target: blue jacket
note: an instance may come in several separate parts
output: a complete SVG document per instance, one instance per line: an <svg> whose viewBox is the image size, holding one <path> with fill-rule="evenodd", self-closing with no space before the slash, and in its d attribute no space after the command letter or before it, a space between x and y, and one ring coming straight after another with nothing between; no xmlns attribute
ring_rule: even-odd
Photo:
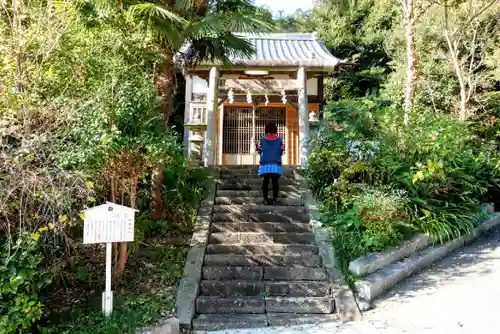
<svg viewBox="0 0 500 334"><path fill-rule="evenodd" d="M284 150L284 146L282 138L278 136L266 135L261 138L257 149L261 156L260 161L260 165L273 164L282 165L282 155Z"/></svg>

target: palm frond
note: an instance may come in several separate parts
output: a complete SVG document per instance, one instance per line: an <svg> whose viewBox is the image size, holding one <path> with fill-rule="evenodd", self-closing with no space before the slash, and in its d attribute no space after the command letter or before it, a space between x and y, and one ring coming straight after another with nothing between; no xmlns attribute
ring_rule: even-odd
<svg viewBox="0 0 500 334"><path fill-rule="evenodd" d="M128 11L134 16L151 20L159 22L160 21L185 25L188 23L187 20L182 17L174 12L161 5L156 4L152 3L142 3L140 4L132 5Z"/></svg>
<svg viewBox="0 0 500 334"><path fill-rule="evenodd" d="M188 48L184 53L184 59L188 65L193 66L200 61L220 61L225 64L230 64L232 59L237 58L250 58L255 52L253 44L248 40L236 36L230 33L226 33L210 37L205 37L191 40Z"/></svg>
<svg viewBox="0 0 500 334"><path fill-rule="evenodd" d="M237 12L251 12L255 15L258 10L258 8L254 5L252 1L246 0L220 0L218 1L214 1L211 7L211 12L214 13L220 12L224 13Z"/></svg>
<svg viewBox="0 0 500 334"><path fill-rule="evenodd" d="M246 33L261 34L269 33L275 31L275 24L269 21L265 18L252 12L234 12L230 13L226 13L216 14L205 18L210 21L214 26L218 25L225 28L225 31Z"/></svg>
<svg viewBox="0 0 500 334"><path fill-rule="evenodd" d="M191 22L185 29L184 33L187 39L196 39L208 36L211 37L228 33L245 33L262 34L270 32L274 30L273 24L251 15L246 15L238 13L229 13L225 14L218 14L205 17L198 21Z"/></svg>
<svg viewBox="0 0 500 334"><path fill-rule="evenodd" d="M252 57L255 53L255 48L253 44L248 40L237 36L231 33L229 33L219 37L219 39L225 47L225 53L228 57L233 58L248 58Z"/></svg>
<svg viewBox="0 0 500 334"><path fill-rule="evenodd" d="M159 40L166 41L171 50L177 50L184 42L183 30L187 27L189 22L184 18L176 13L160 5L148 3L142 3L140 4L132 5L128 11L130 15L146 22L146 26L156 35Z"/></svg>

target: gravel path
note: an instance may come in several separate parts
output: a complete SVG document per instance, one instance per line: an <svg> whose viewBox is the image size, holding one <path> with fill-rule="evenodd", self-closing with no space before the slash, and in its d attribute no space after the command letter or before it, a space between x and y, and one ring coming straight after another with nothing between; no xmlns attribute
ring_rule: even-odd
<svg viewBox="0 0 500 334"><path fill-rule="evenodd" d="M436 264L395 287L387 296L376 302L374 310L364 313L362 322L342 324L335 323L281 328L266 328L260 329L208 332L212 334L314 334L318 333L339 334L394 334L398 333L413 334L459 334L496 333L500 331L500 227L491 231L472 244L455 252Z"/></svg>

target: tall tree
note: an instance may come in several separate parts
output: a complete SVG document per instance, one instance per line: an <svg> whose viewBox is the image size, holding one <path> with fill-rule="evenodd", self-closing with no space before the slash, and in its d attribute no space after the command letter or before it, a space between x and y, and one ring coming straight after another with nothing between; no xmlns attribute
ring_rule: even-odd
<svg viewBox="0 0 500 334"><path fill-rule="evenodd" d="M460 120L466 120L469 116L468 104L476 89L476 82L477 70L481 68L484 64L485 54L485 46L490 34L498 33L498 19L493 16L491 21L485 19L487 13L490 9L492 14L497 14L500 7L497 0L470 0L455 2L445 0L443 4L444 10L442 17L442 23L443 35L446 41L449 55L460 89L460 102L458 115ZM493 11L495 7L497 11Z"/></svg>
<svg viewBox="0 0 500 334"><path fill-rule="evenodd" d="M413 99L417 74L417 62L416 55L417 55L415 46L414 35L415 24L428 8L434 4L434 1L420 0L400 0L403 16L404 31L406 43L406 82L404 92L404 124L408 126L409 120L409 115L413 108Z"/></svg>
<svg viewBox="0 0 500 334"><path fill-rule="evenodd" d="M251 56L255 51L250 42L237 36L234 32L247 33L259 33L271 31L273 26L260 10L247 0L163 0L159 1L136 3L129 8L130 12L140 17L147 28L154 33L158 41L158 47L163 56L163 60L158 68L156 78L156 87L162 102L162 110L165 124L167 124L173 108L173 97L176 88L175 73L176 69L175 56L180 55L180 61L189 66L203 60L229 62L230 56ZM162 190L163 184L163 172L164 166L160 164L157 168L154 184L153 199L153 218L157 219L162 218L163 206Z"/></svg>
<svg viewBox="0 0 500 334"><path fill-rule="evenodd" d="M347 60L357 66L343 68L325 81L325 98L333 100L379 95L387 76L393 70L389 62L389 45L392 38L392 28L400 24L399 7L394 5L394 0L359 0L355 2L347 0L343 1L335 0L317 0L310 16L300 20L300 31L317 31L320 38L336 57Z"/></svg>

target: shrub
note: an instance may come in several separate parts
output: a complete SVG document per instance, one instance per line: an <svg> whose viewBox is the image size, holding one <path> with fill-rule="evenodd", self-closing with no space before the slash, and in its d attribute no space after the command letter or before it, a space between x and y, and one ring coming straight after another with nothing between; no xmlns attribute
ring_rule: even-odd
<svg viewBox="0 0 500 334"><path fill-rule="evenodd" d="M205 192L205 184L207 176L206 172L203 168L190 167L187 158L183 156L179 156L172 165L165 169L164 188L163 193L167 211L165 220L153 220L151 216L149 192L151 188L151 183L142 184L139 192L140 214L137 218L136 224L139 235L138 239L168 234L181 234L191 232L194 224L199 203L202 199Z"/></svg>
<svg viewBox="0 0 500 334"><path fill-rule="evenodd" d="M205 170L201 168L190 168L188 159L184 157L180 156L177 163L170 166L165 170L164 191L164 198L167 209L167 216L177 223L176 227L180 229L189 230L193 227L193 223L196 215L198 206L205 192L205 183L207 178L207 174Z"/></svg>
<svg viewBox="0 0 500 334"><path fill-rule="evenodd" d="M101 263L102 247L81 245L82 223L79 213L87 207L110 200L131 206L137 189L137 204L142 214L137 219L137 245L150 245L141 236L157 235L165 241L172 227L181 226L180 232L188 232L201 190L199 172L189 168L175 136L165 128L154 83L155 65L160 59L152 36L146 34L113 6L103 2L72 2L64 1L48 6L40 2L19 3L15 11L6 10L0 13L0 48L4 61L0 69L0 243L0 333L16 332L19 325L26 331L41 316L43 307L46 316L53 311L63 313L68 302L72 308L88 300L102 281L90 279ZM150 176L152 168L162 164L173 167L167 171L165 186L171 214L168 222L162 221L150 226L149 213L151 189ZM55 281L40 293L50 272ZM35 243L31 236L44 229L48 231ZM120 247L120 254L129 255L130 249Z"/></svg>
<svg viewBox="0 0 500 334"><path fill-rule="evenodd" d="M351 196L345 204L350 208L338 214L325 213L326 218L326 225L336 230L341 230L344 232L354 232L360 236L356 246L354 253L359 254L378 251L382 250L389 246L393 246L401 241L403 237L402 228L405 225L408 218L408 199L404 191L391 189L387 187L381 188L368 187L358 187L359 192Z"/></svg>
<svg viewBox="0 0 500 334"><path fill-rule="evenodd" d="M19 231L12 242L7 242L7 240L1 240L4 246L0 250L0 333L13 333L27 329L42 316L43 306L38 299L38 294L51 280L51 276L44 270L42 262L43 258L39 243L40 233L34 233L31 234L25 231Z"/></svg>
<svg viewBox="0 0 500 334"><path fill-rule="evenodd" d="M494 198L499 192L499 180L498 155L494 146L478 137L467 123L457 121L446 115L423 111L411 116L412 122L409 126L402 126L398 121L399 111L390 107L383 101L344 101L330 105L310 156L307 174L309 185L324 206L324 221L331 229L335 244L345 252L344 256L349 259L368 252L380 251L398 243L416 231L427 232L442 242L471 231L478 223L478 211L480 203Z"/></svg>

